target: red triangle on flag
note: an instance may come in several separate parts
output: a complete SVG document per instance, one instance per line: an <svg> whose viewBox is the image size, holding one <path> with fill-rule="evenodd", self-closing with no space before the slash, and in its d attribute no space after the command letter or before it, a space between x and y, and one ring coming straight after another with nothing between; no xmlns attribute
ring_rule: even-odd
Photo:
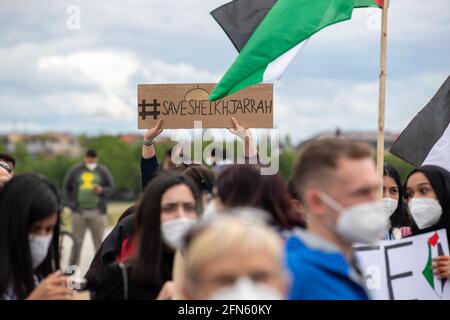
<svg viewBox="0 0 450 320"><path fill-rule="evenodd" d="M439 241L439 237L437 232L435 232L435 234L429 238L428 239L428 243L432 246L434 247L438 242Z"/></svg>
<svg viewBox="0 0 450 320"><path fill-rule="evenodd" d="M383 7L383 4L384 0L373 0L381 7Z"/></svg>

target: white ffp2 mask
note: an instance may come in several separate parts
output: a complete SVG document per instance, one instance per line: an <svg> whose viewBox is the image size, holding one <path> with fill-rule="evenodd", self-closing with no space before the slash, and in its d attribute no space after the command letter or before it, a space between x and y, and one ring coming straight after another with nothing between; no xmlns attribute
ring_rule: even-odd
<svg viewBox="0 0 450 320"><path fill-rule="evenodd" d="M86 168L87 166L88 170L93 171L97 168L98 164L96 163L88 163L87 165L86 163Z"/></svg>
<svg viewBox="0 0 450 320"><path fill-rule="evenodd" d="M197 221L193 219L182 218L178 218L161 223L161 228L163 239L168 246L173 249L180 249L183 243L183 239L188 231Z"/></svg>
<svg viewBox="0 0 450 320"><path fill-rule="evenodd" d="M383 202L379 201L370 202L352 206L347 208L344 208L328 195L322 193L321 196L322 200L335 210L340 213L335 228L336 232L342 239L351 244L358 243L373 243L383 238L384 233L388 226L388 221L385 208Z"/></svg>
<svg viewBox="0 0 450 320"><path fill-rule="evenodd" d="M436 199L426 198L412 198L409 202L409 208L412 216L419 229L424 229L432 226L436 224L440 220L442 213L442 208L439 203Z"/></svg>
<svg viewBox="0 0 450 320"><path fill-rule="evenodd" d="M259 284L250 279L246 277L242 277L237 280L234 284L228 287L221 289L211 295L210 300L282 300L283 298L280 292L271 287L267 285Z"/></svg>
<svg viewBox="0 0 450 320"><path fill-rule="evenodd" d="M391 198L387 197L383 199L383 200L386 210L387 216L390 217L396 210L398 206L398 200Z"/></svg>
<svg viewBox="0 0 450 320"><path fill-rule="evenodd" d="M47 256L50 245L52 238L52 234L50 234L46 236L38 236L30 235L29 238L29 242L30 250L32 261L32 265L33 269L37 268L45 259Z"/></svg>

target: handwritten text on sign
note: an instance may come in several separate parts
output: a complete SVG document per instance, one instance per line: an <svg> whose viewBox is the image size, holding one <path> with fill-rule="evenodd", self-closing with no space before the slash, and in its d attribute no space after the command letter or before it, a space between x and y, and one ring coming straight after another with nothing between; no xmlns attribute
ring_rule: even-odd
<svg viewBox="0 0 450 320"><path fill-rule="evenodd" d="M208 96L216 84L150 84L148 85L138 85L138 129L152 128L159 119L163 119L163 128L194 128L194 121L202 121L202 128L232 128L231 117L235 117L242 126L250 128L273 128L273 84L259 84L240 91L223 99L215 101L209 101Z"/></svg>

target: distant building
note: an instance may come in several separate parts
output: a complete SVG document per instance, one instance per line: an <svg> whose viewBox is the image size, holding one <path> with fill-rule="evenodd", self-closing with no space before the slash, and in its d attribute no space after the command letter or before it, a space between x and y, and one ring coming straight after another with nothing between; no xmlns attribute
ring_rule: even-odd
<svg viewBox="0 0 450 320"><path fill-rule="evenodd" d="M35 135L19 134L12 133L5 135L2 139L4 142L8 151L13 152L16 148L18 144L23 144L28 152L33 155L64 155L72 157L77 157L83 154L83 149L79 142L77 137L66 133L47 133Z"/></svg>
<svg viewBox="0 0 450 320"><path fill-rule="evenodd" d="M120 139L128 144L135 144L138 142L142 141L143 137L142 135L136 134L125 134L119 136Z"/></svg>
<svg viewBox="0 0 450 320"><path fill-rule="evenodd" d="M320 139L331 138L338 138L351 140L356 141L365 142L369 144L375 149L377 145L377 141L378 133L374 131L349 131L345 132L338 128L334 132L330 131L321 133L301 142L296 148L301 148L305 144L311 141ZM385 149L390 149L390 148L398 137L400 135L397 133L385 132Z"/></svg>

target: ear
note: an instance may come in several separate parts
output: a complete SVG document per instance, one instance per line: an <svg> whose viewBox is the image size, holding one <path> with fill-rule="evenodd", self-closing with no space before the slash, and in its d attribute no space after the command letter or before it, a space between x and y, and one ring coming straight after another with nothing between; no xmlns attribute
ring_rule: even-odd
<svg viewBox="0 0 450 320"><path fill-rule="evenodd" d="M322 215L327 211L327 207L320 197L320 191L317 189L311 189L307 191L306 191L304 195L305 204L309 211L312 216Z"/></svg>

